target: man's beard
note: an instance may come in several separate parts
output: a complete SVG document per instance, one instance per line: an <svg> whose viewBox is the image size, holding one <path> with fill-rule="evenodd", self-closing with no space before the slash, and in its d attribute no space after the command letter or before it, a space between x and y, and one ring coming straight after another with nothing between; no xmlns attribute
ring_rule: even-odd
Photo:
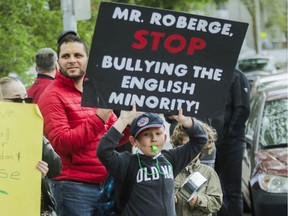
<svg viewBox="0 0 288 216"><path fill-rule="evenodd" d="M85 73L84 71L80 70L80 74L76 75L73 74L73 75L68 74L67 71L65 71L60 68L61 73L66 77L71 79L75 81L77 81L83 78L83 77Z"/></svg>

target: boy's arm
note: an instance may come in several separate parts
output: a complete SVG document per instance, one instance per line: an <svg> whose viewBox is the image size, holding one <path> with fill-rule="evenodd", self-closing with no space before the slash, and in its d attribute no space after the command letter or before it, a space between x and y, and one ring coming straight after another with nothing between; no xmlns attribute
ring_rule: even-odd
<svg viewBox="0 0 288 216"><path fill-rule="evenodd" d="M139 113L136 110L136 105L134 104L131 111L121 111L120 115L116 122L114 123L113 127L120 133L122 133L125 129Z"/></svg>
<svg viewBox="0 0 288 216"><path fill-rule="evenodd" d="M133 106L132 111L122 111L118 119L114 124L100 140L99 144L97 148L97 156L106 168L108 172L109 172L115 177L123 176L129 163L129 157L127 157L127 153L123 153L121 154L115 151L115 147L123 136L123 132L130 123L138 113L136 111L136 106Z"/></svg>
<svg viewBox="0 0 288 216"><path fill-rule="evenodd" d="M99 142L99 144L96 152L97 156L101 162L106 168L109 173L115 178L120 178L123 176L125 176L125 172L127 167L129 163L129 157L127 157L127 153L126 152L122 153L116 152L115 148L119 142L119 141L123 136L124 135L120 133L112 126L107 132L107 133L103 135Z"/></svg>
<svg viewBox="0 0 288 216"><path fill-rule="evenodd" d="M207 142L208 138L206 133L198 121L189 117L190 121L187 120L186 124L190 122L191 127L186 129L185 132L188 134L189 138L189 142L186 144L169 150L169 152L173 154L171 155L173 158L172 160L174 173L175 177L184 168L196 157ZM187 124L182 125L187 127L189 125Z"/></svg>

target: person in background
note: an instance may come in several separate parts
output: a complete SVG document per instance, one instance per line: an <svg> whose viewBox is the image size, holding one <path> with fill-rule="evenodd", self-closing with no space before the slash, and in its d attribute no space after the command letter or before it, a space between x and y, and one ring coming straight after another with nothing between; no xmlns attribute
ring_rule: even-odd
<svg viewBox="0 0 288 216"><path fill-rule="evenodd" d="M48 178L52 178L59 175L62 167L62 164L60 158L54 150L48 140L43 136L42 160L38 162L37 167L42 174L41 195L42 193L41 206L41 211L43 215L48 212L50 212L50 215L55 215L55 211L56 205L54 197L52 195L51 190L48 183ZM3 101L9 102L24 103L32 103L32 98L27 98L27 93L25 87L21 82L21 81L15 78L9 77L0 78L0 93L3 97Z"/></svg>
<svg viewBox="0 0 288 216"><path fill-rule="evenodd" d="M209 154L207 154L203 155L200 159L201 164L204 164L209 166L213 168L213 170L215 166L216 152L216 147L213 147ZM165 121L169 123L169 130L170 138L174 131L174 130L178 123L168 114L164 114ZM207 119L197 119L199 120L206 123L206 124L211 125L211 119L209 118Z"/></svg>
<svg viewBox="0 0 288 216"><path fill-rule="evenodd" d="M44 119L44 132L55 150L61 158L63 166L62 170L59 176L50 181L53 193L57 202L57 216L64 216L71 215L76 216L89 216L98 215L99 209L98 203L99 197L99 192L101 185L107 177L107 171L97 157L95 152L100 139L114 123L118 117L112 112L105 109L86 107L82 107L81 104L84 78L88 61L88 48L86 42L77 35L72 34L68 34L60 39L58 45L58 64L60 68L60 72L56 74L56 79L48 86L39 99L38 104ZM126 143L130 134L128 127L121 143Z"/></svg>
<svg viewBox="0 0 288 216"><path fill-rule="evenodd" d="M220 210L217 214L219 216L243 216L243 203L241 187L242 175L242 162L245 143L245 125L250 113L250 89L248 80L242 72L236 69L233 74L225 110L221 116L212 119L212 127L216 129L218 136L216 143L216 158L215 169L219 177L221 183L223 194L223 204Z"/></svg>
<svg viewBox="0 0 288 216"><path fill-rule="evenodd" d="M197 156L193 159L191 163L187 166L179 173L175 179L175 192L176 190L175 201L176 215L179 216L197 215L202 216L210 216L215 213L221 208L223 196L219 179L217 174L213 168L207 165L200 163L200 158L205 155L209 154L213 151L215 143L217 136L216 131L206 124L200 121L199 122L204 129L208 137L208 141L204 147ZM201 175L207 179L207 180L194 197L188 202L178 193L182 185L189 175L198 171ZM189 141L189 137L182 128L179 123L175 128L170 140L174 148L183 145Z"/></svg>
<svg viewBox="0 0 288 216"><path fill-rule="evenodd" d="M173 149L167 150L163 149L167 136L165 132L164 121L160 115L152 113L143 113L139 115L136 110L135 104L131 111L121 111L120 117L115 123L101 139L97 150L97 154L100 160L108 170L110 175L114 177L116 181L116 186L122 183L127 176L132 176L131 184L133 184L133 189L127 202L120 206L122 216L130 215L136 216L155 215L175 216L174 191L174 176L177 176L180 171L188 165L191 161L200 151L207 141L207 135L197 120L182 115L182 109L179 110L179 114L174 117L183 127L189 136L190 141L185 145ZM137 148L135 156L127 151L120 153L115 150L115 147L119 142L123 136L123 131L129 123L131 136L129 138L130 143ZM130 163L136 164L136 176L128 172ZM127 193L127 188L121 188ZM126 186L131 188L131 185ZM123 200L119 199L120 203Z"/></svg>
<svg viewBox="0 0 288 216"><path fill-rule="evenodd" d="M57 55L57 54L53 49L49 48L42 48L36 53L35 58L35 68L37 73L37 77L33 84L27 89L28 97L33 97L33 103L38 103L39 98L42 93L47 87L52 81L53 83L57 70L58 72Z"/></svg>

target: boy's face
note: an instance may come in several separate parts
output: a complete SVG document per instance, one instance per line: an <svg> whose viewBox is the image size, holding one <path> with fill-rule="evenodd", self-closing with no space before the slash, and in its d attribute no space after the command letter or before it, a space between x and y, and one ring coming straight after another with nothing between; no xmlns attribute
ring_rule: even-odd
<svg viewBox="0 0 288 216"><path fill-rule="evenodd" d="M162 150L164 145L166 141L166 135L164 127L160 127L162 128L151 128L144 130L138 134L137 138L131 138L130 141L133 145L134 147L138 147L146 156L153 156ZM153 145L157 147L158 148L157 152L153 153L152 148Z"/></svg>

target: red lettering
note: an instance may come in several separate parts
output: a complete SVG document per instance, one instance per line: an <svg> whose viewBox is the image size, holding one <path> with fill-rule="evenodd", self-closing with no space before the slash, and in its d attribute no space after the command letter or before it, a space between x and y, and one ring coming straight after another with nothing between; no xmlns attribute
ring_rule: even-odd
<svg viewBox="0 0 288 216"><path fill-rule="evenodd" d="M151 32L151 33L150 35L154 37L152 44L151 50L156 51L158 49L160 38L163 38L165 35L165 33L159 32Z"/></svg>
<svg viewBox="0 0 288 216"><path fill-rule="evenodd" d="M140 31L136 31L134 34L134 38L137 40L138 40L139 43L135 43L135 41L132 45L131 44L132 48L137 49L141 49L145 48L146 44L147 46L147 41L145 37L143 37L149 34L149 31L145 30L138 30Z"/></svg>
<svg viewBox="0 0 288 216"><path fill-rule="evenodd" d="M190 41L187 52L188 55L193 55L196 49L197 50L201 50L205 48L206 46L206 41L200 38L198 38L194 37L196 38L191 38Z"/></svg>
<svg viewBox="0 0 288 216"><path fill-rule="evenodd" d="M186 39L181 35L177 34L173 34L173 35L168 36L164 43L164 47L171 53L176 53L180 52L185 48L187 43L186 44ZM175 47L171 47L173 46L171 45L173 41L178 41L179 43L179 45Z"/></svg>
<svg viewBox="0 0 288 216"><path fill-rule="evenodd" d="M151 50L156 52L159 48L161 40L164 40L164 48L170 53L176 54L183 51L187 48L187 55L192 55L196 52L195 51L204 49L206 46L206 41L200 38L195 37L191 37L189 41L183 36L179 34L173 34L166 37L166 34L162 32L156 32L154 31L150 32L147 30L139 30L134 33L134 39L137 40L133 42L131 46L135 49L143 49L147 46L149 42L152 43L151 46ZM151 42L146 38L151 37Z"/></svg>

